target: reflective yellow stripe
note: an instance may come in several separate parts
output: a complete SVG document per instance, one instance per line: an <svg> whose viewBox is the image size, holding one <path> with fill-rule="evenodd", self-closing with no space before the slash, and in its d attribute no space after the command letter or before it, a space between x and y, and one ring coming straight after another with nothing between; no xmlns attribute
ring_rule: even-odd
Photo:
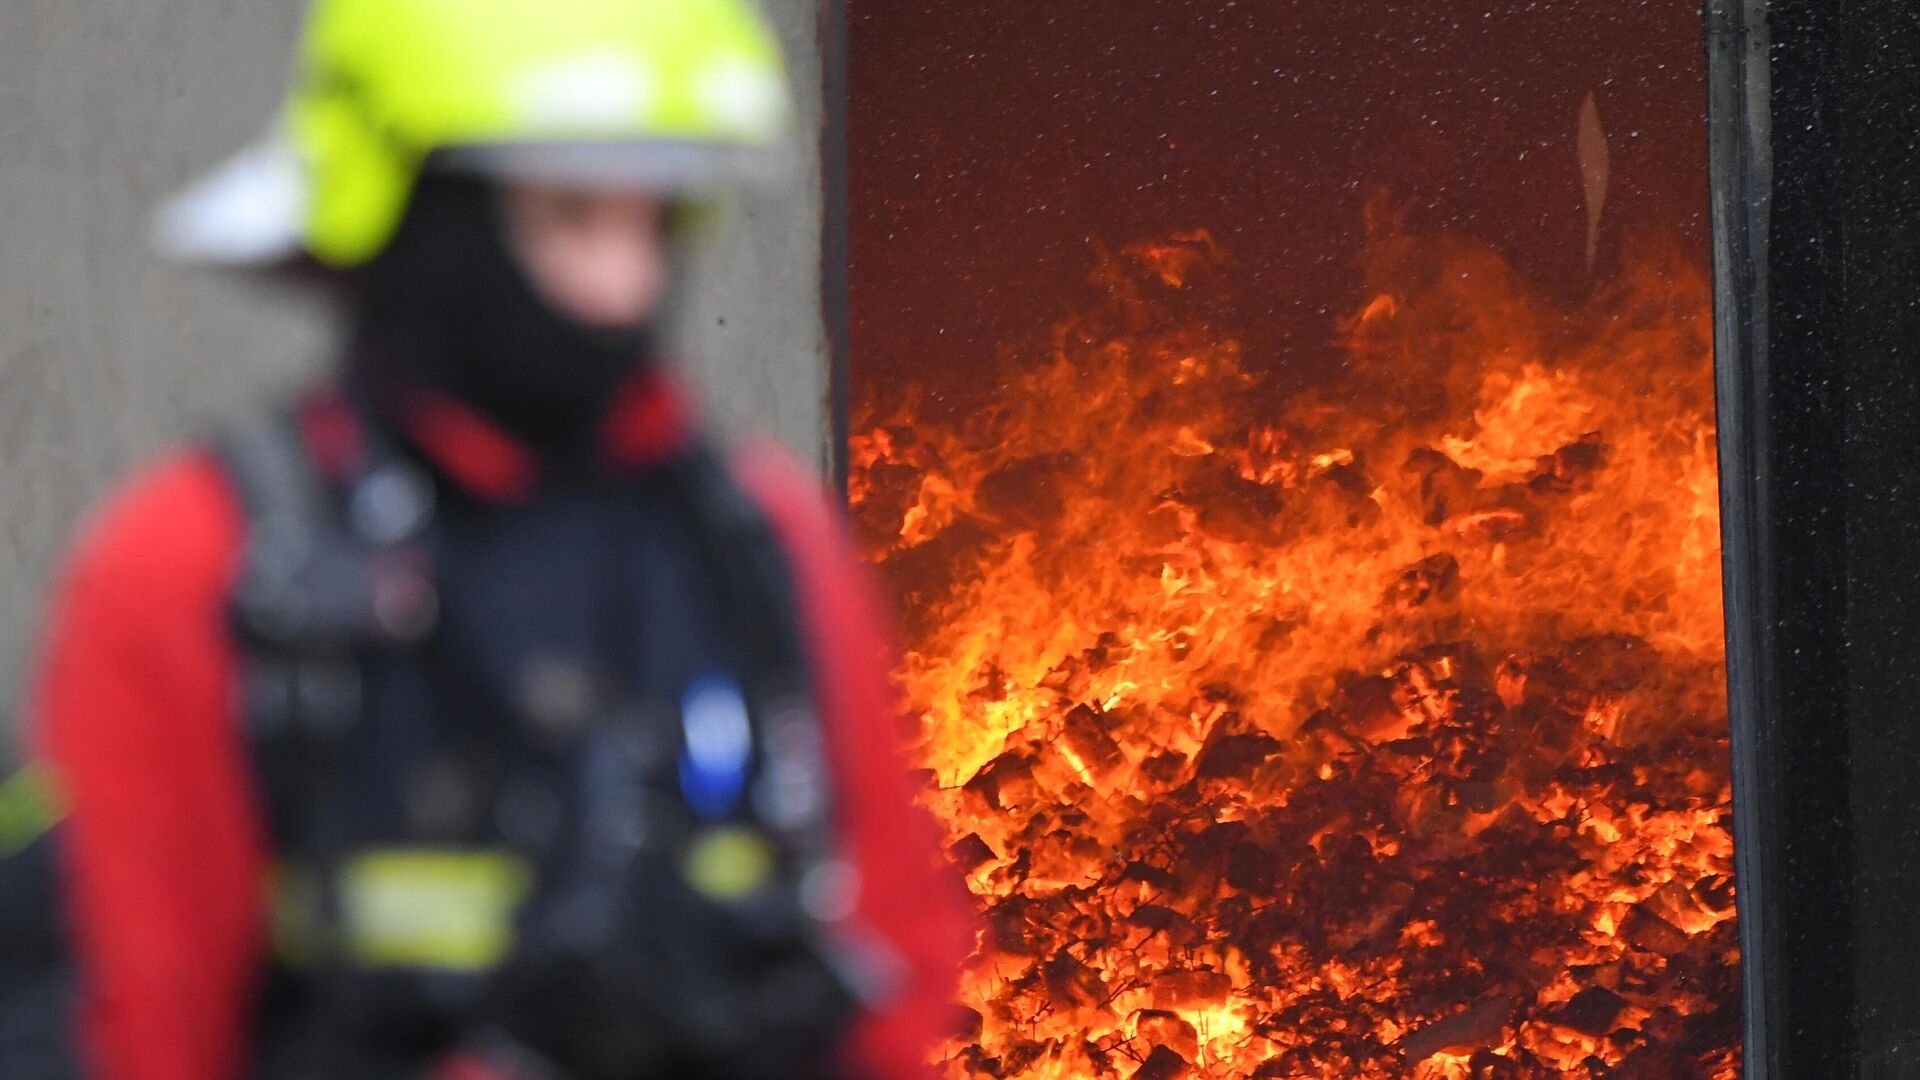
<svg viewBox="0 0 1920 1080"><path fill-rule="evenodd" d="M0 783L0 858L17 854L65 817L66 809L59 795L50 769L43 765L33 763Z"/></svg>
<svg viewBox="0 0 1920 1080"><path fill-rule="evenodd" d="M411 967L473 972L499 965L513 946L515 916L532 885L533 873L524 861L505 852L437 849L377 849L355 855L340 871L341 945L349 959L367 967ZM276 938L282 958L299 966L309 962L323 943L316 940L317 905L311 873L296 867L283 868L276 877Z"/></svg>

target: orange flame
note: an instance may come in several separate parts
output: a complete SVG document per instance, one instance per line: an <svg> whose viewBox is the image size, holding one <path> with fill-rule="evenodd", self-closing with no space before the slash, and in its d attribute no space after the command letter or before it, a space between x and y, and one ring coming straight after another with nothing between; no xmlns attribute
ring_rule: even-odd
<svg viewBox="0 0 1920 1080"><path fill-rule="evenodd" d="M1266 390L1238 343L1209 330L1205 294L1225 256L1205 231L1104 256L1093 277L1101 302L1054 328L1052 348L958 427L928 426L907 387L868 408L852 444L852 502L871 555L907 602L911 648L899 673L936 786L928 795L992 927L963 981L967 1028L942 1054L951 1076L1454 1078L1738 1074L1737 1022L1708 290L1684 258L1646 251L1607 289L1571 307L1548 302L1491 253L1454 238L1410 236L1376 213L1365 299L1339 329L1344 379L1281 399Z"/></svg>

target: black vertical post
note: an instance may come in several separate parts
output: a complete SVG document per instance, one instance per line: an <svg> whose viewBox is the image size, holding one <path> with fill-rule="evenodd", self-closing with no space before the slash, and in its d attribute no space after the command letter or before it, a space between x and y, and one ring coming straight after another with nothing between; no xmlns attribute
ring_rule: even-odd
<svg viewBox="0 0 1920 1080"><path fill-rule="evenodd" d="M1715 306L1716 372L1730 703L1745 1041L1744 1080L1774 1080L1786 1074L1779 1032L1786 1007L1780 945L1780 804L1768 794L1779 789L1783 773L1777 739L1778 693L1767 673L1775 668L1772 606L1775 598L1763 571L1771 565L1769 515L1768 414L1765 403L1768 364L1766 263L1771 182L1770 94L1764 0L1711 0L1707 8L1709 132Z"/></svg>
<svg viewBox="0 0 1920 1080"><path fill-rule="evenodd" d="M1731 700L1734 723L1736 821L1748 1024L1747 1080L1909 1080L1920 1075L1920 623L1920 4L1836 4L1826 0L1711 0L1708 11L1719 394Z"/></svg>

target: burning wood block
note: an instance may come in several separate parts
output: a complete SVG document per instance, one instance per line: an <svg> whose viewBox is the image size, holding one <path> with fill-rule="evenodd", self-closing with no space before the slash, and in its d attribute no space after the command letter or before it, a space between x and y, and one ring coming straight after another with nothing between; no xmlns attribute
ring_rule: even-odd
<svg viewBox="0 0 1920 1080"><path fill-rule="evenodd" d="M978 1010L965 1006L955 1005L953 1011L952 1023L949 1030L952 1037L963 1042L977 1042L981 1035L984 1027L984 1017Z"/></svg>
<svg viewBox="0 0 1920 1080"><path fill-rule="evenodd" d="M1151 994L1155 1009L1198 1008L1219 1007L1225 1003L1232 990L1231 980L1226 974L1204 969L1166 971L1154 978L1151 985Z"/></svg>
<svg viewBox="0 0 1920 1080"><path fill-rule="evenodd" d="M1365 676L1352 679L1343 685L1332 710L1345 721L1345 730L1355 736L1375 743L1404 738L1412 727L1412 722L1397 703L1393 681L1383 676Z"/></svg>
<svg viewBox="0 0 1920 1080"><path fill-rule="evenodd" d="M1591 488L1593 475L1605 467L1609 449L1597 432L1583 434L1579 440L1539 459L1534 474L1528 479L1527 486L1532 492L1562 494Z"/></svg>
<svg viewBox="0 0 1920 1080"><path fill-rule="evenodd" d="M1249 778L1260 765L1281 750L1283 744L1262 732L1228 735L1212 739L1201 750L1196 761L1196 774L1200 779L1217 780L1234 777Z"/></svg>
<svg viewBox="0 0 1920 1080"><path fill-rule="evenodd" d="M1054 691L1069 700L1086 696L1090 687L1090 672L1078 656L1065 659L1038 682L1041 687Z"/></svg>
<svg viewBox="0 0 1920 1080"><path fill-rule="evenodd" d="M1133 1080L1182 1080L1190 1074L1191 1068L1189 1062L1176 1051L1166 1046L1157 1046L1133 1075Z"/></svg>
<svg viewBox="0 0 1920 1080"><path fill-rule="evenodd" d="M1529 1077L1528 1066L1517 1060L1483 1049L1473 1055L1468 1064L1468 1076L1473 1080L1525 1080Z"/></svg>
<svg viewBox="0 0 1920 1080"><path fill-rule="evenodd" d="M1512 772L1531 790L1538 791L1551 782L1559 770L1577 759L1590 740L1583 726L1581 713L1531 700L1509 714L1509 722L1514 734L1524 740L1527 752L1515 755L1511 761Z"/></svg>
<svg viewBox="0 0 1920 1080"><path fill-rule="evenodd" d="M1068 952L1063 950L1047 960L1043 966L1043 978L1052 1002L1059 1006L1069 1008L1091 1007L1104 1004L1108 997L1108 988L1099 975Z"/></svg>
<svg viewBox="0 0 1920 1080"><path fill-rule="evenodd" d="M1142 1010L1135 1015L1136 1038L1152 1047L1171 1049L1185 1061L1197 1060L1199 1050L1199 1037L1194 1025L1174 1013L1160 1010Z"/></svg>
<svg viewBox="0 0 1920 1080"><path fill-rule="evenodd" d="M1695 899L1703 909L1721 918L1731 917L1735 910L1734 878L1729 874L1704 877L1693 886L1692 892Z"/></svg>
<svg viewBox="0 0 1920 1080"><path fill-rule="evenodd" d="M1188 760L1185 755L1173 751L1169 751L1148 757L1142 764L1139 773L1141 779L1152 786L1163 788L1175 784L1185 769Z"/></svg>
<svg viewBox="0 0 1920 1080"><path fill-rule="evenodd" d="M1593 1038L1603 1038L1612 1033L1629 1002L1605 987L1593 986L1581 991L1549 1017L1552 1022Z"/></svg>
<svg viewBox="0 0 1920 1080"><path fill-rule="evenodd" d="M1061 738L1076 768L1097 790L1111 790L1118 776L1129 764L1120 746L1109 733L1100 714L1082 703L1068 713Z"/></svg>
<svg viewBox="0 0 1920 1080"><path fill-rule="evenodd" d="M1178 947L1190 945L1201 937L1202 931L1192 919L1166 906L1155 904L1142 904L1128 918L1129 923L1155 934L1165 934L1171 943Z"/></svg>
<svg viewBox="0 0 1920 1080"><path fill-rule="evenodd" d="M1003 1053L991 1075L998 1077L1022 1075L1028 1068L1047 1054L1052 1047L1051 1043L1030 1039L1020 1039L1014 1041Z"/></svg>
<svg viewBox="0 0 1920 1080"><path fill-rule="evenodd" d="M1679 881L1669 881L1643 902L1646 907L1677 928L1690 933L1710 927L1718 919L1703 907L1693 891Z"/></svg>
<svg viewBox="0 0 1920 1080"><path fill-rule="evenodd" d="M978 833L971 833L947 847L947 855L951 863L963 873L968 873L989 862L996 860L998 856Z"/></svg>
<svg viewBox="0 0 1920 1080"><path fill-rule="evenodd" d="M1034 800L1035 791L1031 759L1012 750L995 757L964 785L967 792L983 800L992 811L1001 811L1017 806L1029 804Z"/></svg>
<svg viewBox="0 0 1920 1080"><path fill-rule="evenodd" d="M1477 470L1461 466L1445 454L1427 447L1420 447L1409 453L1404 469L1418 477L1418 491L1423 520L1428 525L1439 526L1457 513L1478 509L1485 496L1479 487L1484 474Z"/></svg>
<svg viewBox="0 0 1920 1080"><path fill-rule="evenodd" d="M1664 955L1678 954L1688 946L1688 935L1652 909L1645 903L1633 907L1622 921L1619 931L1621 937L1636 947Z"/></svg>
<svg viewBox="0 0 1920 1080"><path fill-rule="evenodd" d="M1075 884L1091 884L1098 876L1098 871L1107 853L1097 840L1071 828L1057 828L1032 841L1022 853L1030 857L1033 880L1056 885Z"/></svg>
<svg viewBox="0 0 1920 1080"><path fill-rule="evenodd" d="M1333 465L1314 478L1313 489L1316 504L1323 508L1339 507L1345 509L1344 522L1348 528L1356 528L1371 524L1380 518L1381 508L1370 496L1377 485L1358 463Z"/></svg>
<svg viewBox="0 0 1920 1080"><path fill-rule="evenodd" d="M1428 1025L1409 1034L1400 1041L1399 1048L1409 1064L1418 1064L1442 1052L1463 1055L1496 1045L1503 1039L1506 1026L1516 1011L1516 1004L1506 997L1494 997L1482 1001L1462 1011Z"/></svg>
<svg viewBox="0 0 1920 1080"><path fill-rule="evenodd" d="M1458 596L1460 580L1458 560L1451 553L1442 553L1427 558L1404 571L1386 591L1383 601L1388 607L1403 616L1431 602L1446 602Z"/></svg>
<svg viewBox="0 0 1920 1080"><path fill-rule="evenodd" d="M1181 869L1183 875L1197 871L1204 865L1212 865L1223 872L1228 854L1234 845L1248 838L1252 828L1247 822L1238 820L1210 822L1186 839L1184 854L1185 862Z"/></svg>
<svg viewBox="0 0 1920 1080"><path fill-rule="evenodd" d="M968 1075L995 1078L1005 1075L1001 1060L990 1056L984 1047L976 1042L965 1047L958 1055L958 1061Z"/></svg>
<svg viewBox="0 0 1920 1080"><path fill-rule="evenodd" d="M1163 892L1173 890L1177 879L1168 871L1145 861L1135 860L1129 862L1122 870L1120 877L1121 883L1141 883L1156 891Z"/></svg>
<svg viewBox="0 0 1920 1080"><path fill-rule="evenodd" d="M1035 956L1046 938L1031 916L1032 902L1025 897L1013 896L994 904L987 912L987 927L992 945L1001 953L1013 956Z"/></svg>
<svg viewBox="0 0 1920 1080"><path fill-rule="evenodd" d="M1237 890L1259 897L1271 897L1279 891L1281 863L1275 854L1258 844L1248 841L1240 841L1229 850L1225 880Z"/></svg>

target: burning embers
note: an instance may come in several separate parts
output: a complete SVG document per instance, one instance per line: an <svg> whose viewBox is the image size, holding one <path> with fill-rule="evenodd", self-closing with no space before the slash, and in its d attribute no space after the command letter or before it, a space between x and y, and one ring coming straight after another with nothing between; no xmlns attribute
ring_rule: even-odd
<svg viewBox="0 0 1920 1080"><path fill-rule="evenodd" d="M1208 331L1207 303L1222 256L1203 232L1102 259L1096 308L1057 327L1053 349L956 430L920 422L911 390L871 406L854 442L853 504L872 555L907 601L911 648L900 677L922 724L930 796L992 927L963 983L968 1023L945 1052L950 1074L1012 1077L1733 1078L1739 1033L1720 620L1708 298L1702 276L1682 259L1645 253L1617 281L1571 309L1542 301L1495 256L1456 240L1405 236L1390 214L1375 213L1367 302L1341 329L1347 373L1333 384L1283 398L1262 386L1236 344Z"/></svg>

